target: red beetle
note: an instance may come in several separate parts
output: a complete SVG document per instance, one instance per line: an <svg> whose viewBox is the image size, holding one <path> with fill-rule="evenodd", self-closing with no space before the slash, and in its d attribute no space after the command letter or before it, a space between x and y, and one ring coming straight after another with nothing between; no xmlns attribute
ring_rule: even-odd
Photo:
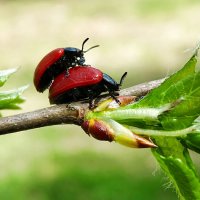
<svg viewBox="0 0 200 200"><path fill-rule="evenodd" d="M49 87L52 82L54 78L62 72L65 71L66 74L68 74L68 69L75 66L80 65L84 65L85 62L84 53L88 51L93 48L97 47L100 45L96 45L92 47L85 51L83 49L84 49L84 45L88 40L90 38L86 38L83 42L82 45L82 49L75 48L74 47L58 48L52 51L45 56L40 62L37 67L35 71L34 78L34 84L37 90L37 91L42 92Z"/></svg>
<svg viewBox="0 0 200 200"><path fill-rule="evenodd" d="M90 66L84 67L86 66L76 66L78 67L70 68L69 71L69 76L66 76L66 73L64 72L55 77L54 81L50 87L49 92L49 99L51 104L58 104L65 103L82 100L87 99L89 99L90 107L92 107L92 103L94 98L98 97L102 92L109 92L109 95L115 99L117 103L120 103L118 99L115 96L124 79L127 74L127 72L125 72L122 76L119 84L112 78L108 75L104 73L103 73L99 70Z"/></svg>

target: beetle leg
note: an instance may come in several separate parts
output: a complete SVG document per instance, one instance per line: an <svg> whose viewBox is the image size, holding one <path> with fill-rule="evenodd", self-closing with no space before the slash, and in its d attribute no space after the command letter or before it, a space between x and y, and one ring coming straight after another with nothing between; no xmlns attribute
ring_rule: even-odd
<svg viewBox="0 0 200 200"><path fill-rule="evenodd" d="M89 99L89 108L92 109L96 107L97 105L95 102L95 98L99 95L94 94L96 95L92 95Z"/></svg>
<svg viewBox="0 0 200 200"><path fill-rule="evenodd" d="M109 94L116 102L117 103L120 105L122 103L115 97L117 96L114 96L119 94L115 92L117 91L113 91L109 89L106 85L104 85L107 90L109 93Z"/></svg>
<svg viewBox="0 0 200 200"><path fill-rule="evenodd" d="M120 105L121 103L116 97L114 92L109 90L108 89L109 94L116 102L117 103Z"/></svg>
<svg viewBox="0 0 200 200"><path fill-rule="evenodd" d="M95 97L96 99L99 95L99 92L97 93L94 92L89 98L89 108L92 109L96 107L97 105L96 100L95 102Z"/></svg>
<svg viewBox="0 0 200 200"><path fill-rule="evenodd" d="M89 101L89 109L93 109L95 107L94 103L94 99L91 98Z"/></svg>
<svg viewBox="0 0 200 200"><path fill-rule="evenodd" d="M116 102L117 103L120 105L121 103L116 97L113 93L114 92L109 91L109 94Z"/></svg>
<svg viewBox="0 0 200 200"><path fill-rule="evenodd" d="M79 99L78 100L79 92L76 88L74 88L71 96L73 100L74 101L78 101Z"/></svg>

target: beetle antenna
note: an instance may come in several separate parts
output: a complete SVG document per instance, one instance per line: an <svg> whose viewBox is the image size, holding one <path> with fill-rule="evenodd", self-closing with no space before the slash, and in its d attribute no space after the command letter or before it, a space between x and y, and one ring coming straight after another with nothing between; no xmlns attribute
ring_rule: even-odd
<svg viewBox="0 0 200 200"><path fill-rule="evenodd" d="M83 51L85 43L90 39L88 38L87 38L83 41L82 45L82 49L81 50Z"/></svg>
<svg viewBox="0 0 200 200"><path fill-rule="evenodd" d="M85 53L92 49L100 46L101 45L96 45L91 47L85 51L82 51Z"/></svg>
<svg viewBox="0 0 200 200"><path fill-rule="evenodd" d="M124 80L127 75L127 72L125 72L122 76L120 80L119 86L121 86Z"/></svg>
<svg viewBox="0 0 200 200"><path fill-rule="evenodd" d="M84 53L85 53L94 48L99 47L99 45L96 45L91 47L85 51L83 51L85 43L90 39L88 38L87 38L83 41L82 45L82 49L80 50Z"/></svg>

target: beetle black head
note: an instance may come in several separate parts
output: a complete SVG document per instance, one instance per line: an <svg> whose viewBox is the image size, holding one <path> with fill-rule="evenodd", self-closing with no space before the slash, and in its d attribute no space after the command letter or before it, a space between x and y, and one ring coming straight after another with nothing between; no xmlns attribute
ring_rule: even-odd
<svg viewBox="0 0 200 200"><path fill-rule="evenodd" d="M80 55L78 56L77 57L77 62L79 65L83 65L85 61L84 54L85 53L94 48L99 47L99 45L97 45L93 46L88 49L84 51L84 47L85 43L90 39L88 38L87 38L83 41L81 50L80 50L76 53Z"/></svg>
<svg viewBox="0 0 200 200"><path fill-rule="evenodd" d="M65 54L63 58L62 59L64 62L65 66L72 67L70 66L80 65L84 65L85 61L84 54L85 53L94 48L98 47L100 45L96 45L91 47L85 51L84 52L84 47L85 43L90 39L88 38L87 38L83 41L82 46L82 48L80 49L72 47L68 47L64 48Z"/></svg>
<svg viewBox="0 0 200 200"><path fill-rule="evenodd" d="M125 78L127 74L127 72L125 72L122 76L119 83L118 83L111 77L107 74L103 73L103 83L106 88L109 88L110 91L119 91L120 89L121 84L122 86L123 81Z"/></svg>

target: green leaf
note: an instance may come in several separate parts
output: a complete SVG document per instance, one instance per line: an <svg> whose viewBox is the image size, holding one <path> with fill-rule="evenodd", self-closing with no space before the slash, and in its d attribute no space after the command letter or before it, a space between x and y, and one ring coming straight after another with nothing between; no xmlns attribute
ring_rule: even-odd
<svg viewBox="0 0 200 200"><path fill-rule="evenodd" d="M200 181L187 149L188 148L200 153L200 72L196 72L195 69L197 62L197 53L199 45L195 53L182 69L177 72L164 81L160 86L153 90L142 99L140 101L112 110L97 111L99 112L92 111L87 114L86 119L99 118L105 118L114 120L121 124L136 134L150 137L157 146L152 152L163 170L174 184L180 199L189 200L200 200Z"/></svg>
<svg viewBox="0 0 200 200"><path fill-rule="evenodd" d="M0 92L0 109L18 109L21 108L17 105L19 104L23 102L24 102L24 100L21 96L24 91L28 86L24 86L17 89L8 91ZM8 69L6 70L1 70L0 73L0 87L3 86L10 76L11 75L16 72L17 69Z"/></svg>
<svg viewBox="0 0 200 200"><path fill-rule="evenodd" d="M200 73L195 73L196 62L197 64L196 52L182 69L177 72L164 81L161 85L153 90L140 101L112 111L107 111L92 113L90 117L93 115L96 117L106 117L111 118L121 123L131 126L144 127L142 128L154 129L179 130L177 129L185 128L191 126L195 118L199 115L200 111L200 104L198 103L200 99Z"/></svg>
<svg viewBox="0 0 200 200"><path fill-rule="evenodd" d="M14 69L1 70L0 73L0 87L3 86L9 77L11 75L17 71L17 69L16 69L12 68Z"/></svg>
<svg viewBox="0 0 200 200"><path fill-rule="evenodd" d="M170 178L170 179L173 183L176 189L176 190L180 197L180 199L189 200L199 200L200 198L200 182L194 166L188 152L186 148L182 146L181 142L178 139L174 138L162 137L164 138L157 137L154 142L160 147L156 149L152 149L152 151L155 157L164 171Z"/></svg>
<svg viewBox="0 0 200 200"><path fill-rule="evenodd" d="M179 81L179 82L174 84L170 87L166 93L166 96L170 95L170 96L175 96L175 95L180 99L180 103L178 104L173 108L167 111L162 113L159 117L159 119L164 129L169 130L173 130L182 129L187 127L191 125L198 116L199 116L200 112L200 72L199 72L192 75L188 76L184 79ZM173 91L175 94L173 95Z"/></svg>
<svg viewBox="0 0 200 200"><path fill-rule="evenodd" d="M186 147L198 153L200 153L200 133L191 133L193 134L189 134L183 139L181 139L182 144Z"/></svg>
<svg viewBox="0 0 200 200"><path fill-rule="evenodd" d="M25 89L27 89L28 86L24 86L22 87L21 87L17 89L9 91L1 92L0 93L0 109L19 109L20 107L19 108L18 104L24 102L24 100L21 96Z"/></svg>

